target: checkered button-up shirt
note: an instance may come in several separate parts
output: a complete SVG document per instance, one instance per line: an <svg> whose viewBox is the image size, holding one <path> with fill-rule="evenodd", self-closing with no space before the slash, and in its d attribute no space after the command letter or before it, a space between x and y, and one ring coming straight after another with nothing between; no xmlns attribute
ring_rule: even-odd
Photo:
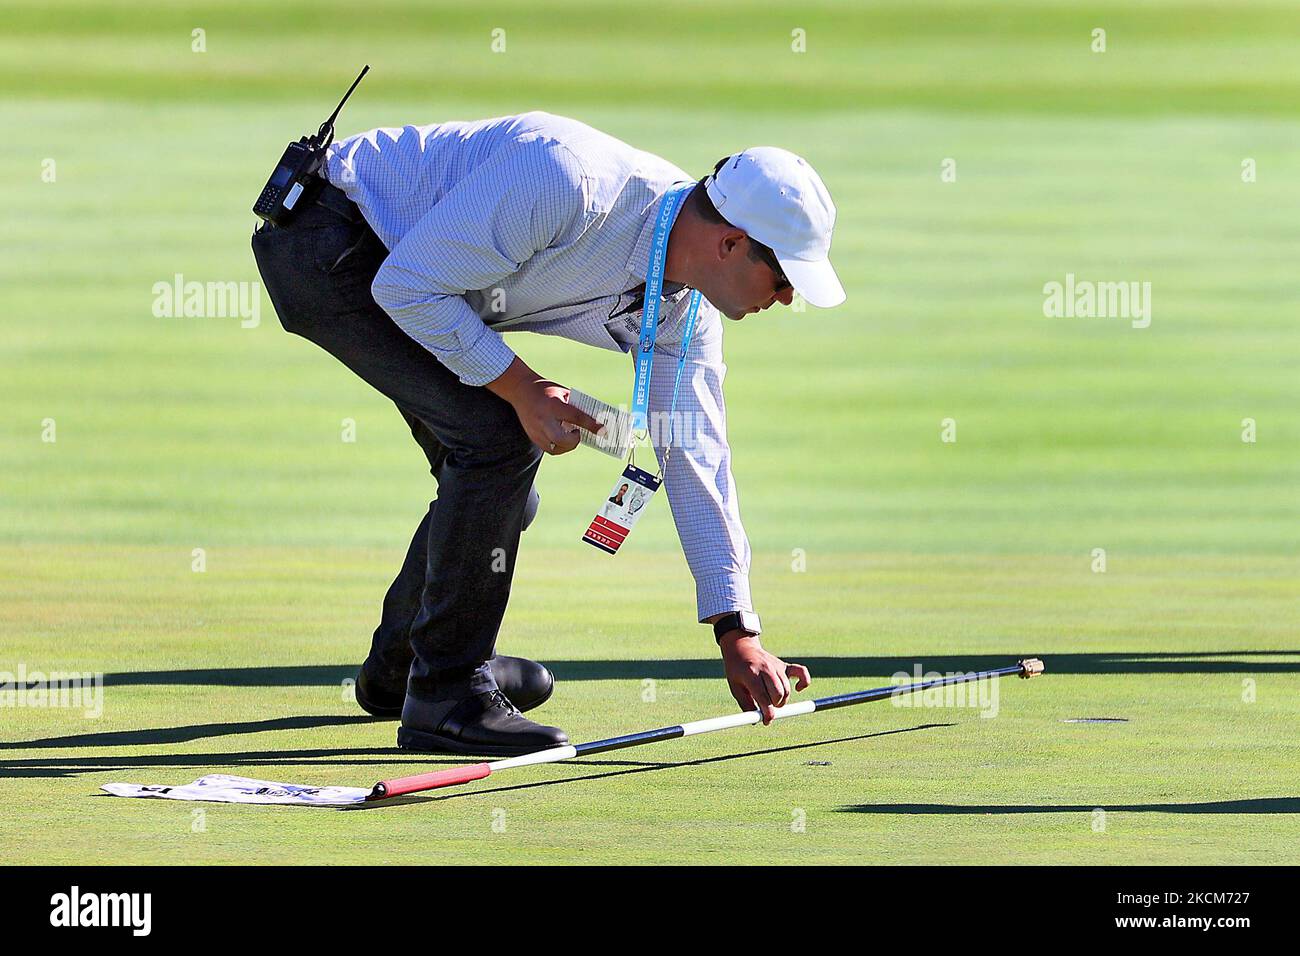
<svg viewBox="0 0 1300 956"><path fill-rule="evenodd" d="M375 129L337 142L330 147L325 175L354 200L390 253L373 282L373 296L399 326L467 384L482 385L502 375L515 357L501 333L517 330L560 336L605 349L628 353L636 348L657 202L671 186L693 179L674 165L576 121L540 112L487 120ZM696 583L699 618L752 607L748 579L750 548L741 523L726 434L721 316L706 299L702 301L673 420L689 423L668 458L663 477L678 533ZM690 290L666 282L650 394L650 417L668 414Z"/></svg>

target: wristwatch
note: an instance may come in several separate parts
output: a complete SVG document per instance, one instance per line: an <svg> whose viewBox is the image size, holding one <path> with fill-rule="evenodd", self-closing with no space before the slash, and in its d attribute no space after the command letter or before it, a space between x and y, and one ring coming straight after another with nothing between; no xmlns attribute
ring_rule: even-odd
<svg viewBox="0 0 1300 956"><path fill-rule="evenodd" d="M739 630L750 636L757 636L762 632L759 617L755 612L742 610L728 613L719 618L713 625L716 641L720 644L723 636L735 630Z"/></svg>

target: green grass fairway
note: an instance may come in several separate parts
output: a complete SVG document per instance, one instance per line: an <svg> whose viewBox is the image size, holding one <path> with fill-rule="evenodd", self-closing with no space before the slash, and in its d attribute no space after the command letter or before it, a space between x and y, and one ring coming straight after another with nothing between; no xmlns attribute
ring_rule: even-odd
<svg viewBox="0 0 1300 956"><path fill-rule="evenodd" d="M880 3L661 5L648 25L640 5L368 3L363 21L343 2L105 3L19 0L6 4L0 44L0 200L7 212L0 290L0 670L103 672L104 711L0 706L0 859L7 863L1300 863L1300 231L1300 11L1268 4ZM780 144L810 158L840 207L833 255L850 297L836 312L774 310L727 327L729 429L767 647L812 667L818 696L888 683L895 671L972 669L1043 656L1043 679L999 682L996 717L973 708L876 704L506 775L410 802L346 811L112 799L97 791L107 781L180 784L212 771L299 783L355 785L448 762L397 752L393 724L363 718L348 687L413 528L435 488L395 409L322 352L282 332L264 295L255 328L235 318L155 318L155 282L255 282L249 208L286 141L316 127L364 61L373 68L339 123L340 131L545 109L576 116L700 173L744 145ZM526 535L500 649L550 662L562 683L539 715L582 740L725 713L733 708L663 501L614 560L577 541L612 476L609 460L582 450L542 465L540 517ZM617 403L632 387L628 359L566 342L516 335L508 339L539 371ZM1044 318L1042 287L1071 273L1084 280L1151 282L1150 327L1119 318ZM610 568L643 581L633 594L614 586ZM1090 51L1092 29L1107 29L1107 52ZM806 30L807 53L791 52L793 30Z"/></svg>

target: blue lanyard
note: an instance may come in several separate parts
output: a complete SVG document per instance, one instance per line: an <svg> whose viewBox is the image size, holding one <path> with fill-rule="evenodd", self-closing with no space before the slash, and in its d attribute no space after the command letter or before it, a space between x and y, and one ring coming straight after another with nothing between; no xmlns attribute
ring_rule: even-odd
<svg viewBox="0 0 1300 956"><path fill-rule="evenodd" d="M654 349L662 300L663 277L669 233L684 201L694 184L688 183L671 188L662 198L659 205L646 279L643 312L638 348L631 409L633 432L644 433L649 431L648 414L650 377L654 359ZM693 290L690 299L678 361L670 411L670 427L690 341L693 334L701 298L699 290Z"/></svg>

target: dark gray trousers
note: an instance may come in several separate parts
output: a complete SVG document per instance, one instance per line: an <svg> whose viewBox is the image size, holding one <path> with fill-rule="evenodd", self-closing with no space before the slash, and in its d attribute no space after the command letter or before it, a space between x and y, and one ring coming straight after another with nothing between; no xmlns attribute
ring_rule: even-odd
<svg viewBox="0 0 1300 956"><path fill-rule="evenodd" d="M495 688L488 665L508 600L521 532L537 509L533 483L542 455L523 430L511 406L484 388L464 385L426 349L407 336L374 301L369 288L388 252L355 206L337 189L328 186L285 227L262 226L251 243L263 282L284 328L320 346L397 405L425 453L437 483L437 496L419 523L401 569L384 599L381 622L374 633L368 668L379 680L398 686L405 677L410 694L431 700L459 697Z"/></svg>

